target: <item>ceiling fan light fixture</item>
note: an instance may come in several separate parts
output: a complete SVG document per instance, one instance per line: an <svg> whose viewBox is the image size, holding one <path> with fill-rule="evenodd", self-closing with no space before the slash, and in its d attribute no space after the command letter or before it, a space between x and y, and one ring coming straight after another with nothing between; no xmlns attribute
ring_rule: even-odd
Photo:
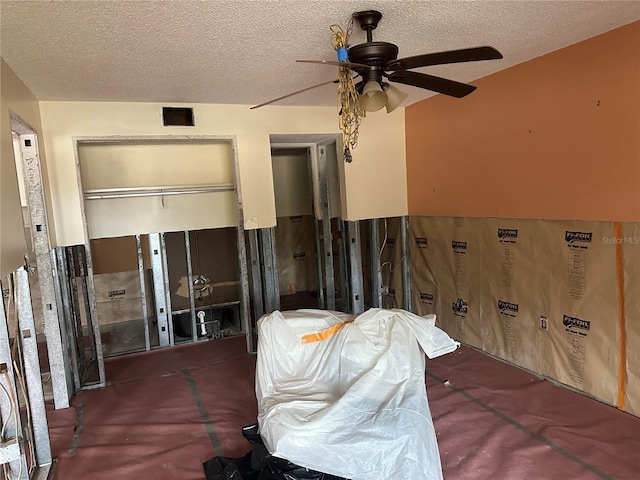
<svg viewBox="0 0 640 480"><path fill-rule="evenodd" d="M387 98L386 107L387 113L390 113L400 106L408 96L408 94L400 90L393 85L389 85L385 90Z"/></svg>
<svg viewBox="0 0 640 480"><path fill-rule="evenodd" d="M387 104L387 96L378 82L374 80L371 80L366 83L360 96L359 101L361 108L366 111L376 111L381 109Z"/></svg>

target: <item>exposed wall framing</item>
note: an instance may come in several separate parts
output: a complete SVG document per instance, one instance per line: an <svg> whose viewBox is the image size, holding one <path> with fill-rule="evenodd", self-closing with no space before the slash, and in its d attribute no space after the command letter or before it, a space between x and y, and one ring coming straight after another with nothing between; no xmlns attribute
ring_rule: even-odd
<svg viewBox="0 0 640 480"><path fill-rule="evenodd" d="M37 137L34 130L17 116L10 114L11 129L19 135L20 146L23 163L25 184L32 238L39 284L41 304L54 397L55 408L68 408L73 385L73 380L70 361L67 350L63 347L62 337L66 334L64 322L59 322L54 281L54 273L51 254L51 243L39 153Z"/></svg>
<svg viewBox="0 0 640 480"><path fill-rule="evenodd" d="M20 268L6 278L3 285L8 293L0 304L0 384L4 390L0 403L0 411L2 419L2 462L6 472L10 472L11 478L26 480L39 476L45 479L52 463L52 459L38 349L36 328L32 306L32 296L29 282L30 272L25 268ZM9 323L13 328L13 333L9 327Z"/></svg>
<svg viewBox="0 0 640 480"><path fill-rule="evenodd" d="M251 334L249 291L243 223L241 190L237 180L239 177L235 137L231 136L120 136L98 137L74 137L77 176L81 194L81 211L84 224L85 246L89 252L89 235L85 200L98 201L105 199L153 196L182 195L235 191L237 219L236 227L238 259L239 264L238 275L239 300L233 303L237 309L241 331L247 335L247 351L253 351L253 340ZM218 184L195 188L161 188L157 187L129 188L113 188L87 191L83 189L80 162L80 146L93 145L144 144L142 145L187 144L191 142L210 144L229 144L233 166L234 184ZM167 232L144 232L148 237L151 254L151 273L156 320L158 327L159 347L175 345L175 338L173 330L174 316L182 313L172 311L171 289L169 273L170 262L167 256ZM149 326L149 308L146 284L141 232L132 233L136 237L137 263L144 330L145 351L153 348L154 333ZM183 259L188 280L189 306L187 310L190 326L190 341L198 341L198 328L202 328L198 322L198 313L194 299L190 231L182 231L185 249ZM96 297L91 255L87 255L87 291L91 300L88 308L93 318ZM216 329L215 320L207 320L207 323L213 323ZM96 306L95 311L96 320L98 314Z"/></svg>

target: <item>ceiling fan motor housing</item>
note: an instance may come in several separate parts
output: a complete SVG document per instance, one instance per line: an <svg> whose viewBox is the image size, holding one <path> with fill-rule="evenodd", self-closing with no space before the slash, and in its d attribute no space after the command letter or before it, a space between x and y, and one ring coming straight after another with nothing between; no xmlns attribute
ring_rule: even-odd
<svg viewBox="0 0 640 480"><path fill-rule="evenodd" d="M397 59L398 53L398 47L392 43L384 42L369 42L361 44L355 45L349 48L349 61L356 63L360 63L372 66L386 67L387 63Z"/></svg>
<svg viewBox="0 0 640 480"><path fill-rule="evenodd" d="M393 44L385 42L369 42L364 44L355 45L349 48L349 60L352 62L367 65L373 68L363 68L353 67L354 70L361 75L365 83L370 80L374 80L381 82L386 65L397 58L398 52L398 47Z"/></svg>

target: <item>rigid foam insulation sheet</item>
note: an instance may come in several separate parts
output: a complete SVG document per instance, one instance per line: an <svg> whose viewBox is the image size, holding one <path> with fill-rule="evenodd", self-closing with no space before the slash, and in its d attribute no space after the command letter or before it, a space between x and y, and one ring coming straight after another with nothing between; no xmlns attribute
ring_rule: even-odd
<svg viewBox="0 0 640 480"><path fill-rule="evenodd" d="M436 217L415 217L410 219L409 228L409 233L411 264L412 304L414 312L422 316L430 314L438 314L436 302L438 289L436 281L437 276L438 260L437 243L431 235L437 231L436 222ZM441 319L437 316L436 321L437 327L442 328Z"/></svg>
<svg viewBox="0 0 640 480"><path fill-rule="evenodd" d="M632 242L640 237L638 224L623 224L624 284L617 279L614 222L556 221L482 218L411 217L410 222L410 245L413 305L415 312L422 315L436 311L438 325L459 341L474 346L505 360L575 388L610 404L622 406L618 398L620 347L618 308L618 287L623 288L625 295L626 346L638 345L640 338L640 281L638 277L640 262L640 246ZM626 348L626 410L637 415L640 408L640 355L635 348Z"/></svg>
<svg viewBox="0 0 640 480"><path fill-rule="evenodd" d="M278 217L275 230L279 285L279 295L289 295L305 291L316 291L318 287L317 267L315 239L315 229L313 215L301 215L303 216Z"/></svg>
<svg viewBox="0 0 640 480"><path fill-rule="evenodd" d="M388 292L382 294L382 307L387 309L394 308L402 308L403 304L402 271L402 248L400 242L401 236L400 232L401 224L401 220L398 216L381 220L379 228L381 253L380 254L380 264L382 275L382 285L388 288Z"/></svg>
<svg viewBox="0 0 640 480"><path fill-rule="evenodd" d="M142 319L142 304L139 271L133 271L99 274L94 276L94 280L99 323L103 325ZM145 270L145 281L147 304L147 317L154 317L153 296L151 288L152 282L150 270ZM77 279L79 296L81 294L81 280ZM80 306L84 311L84 303L80 297Z"/></svg>
<svg viewBox="0 0 640 480"><path fill-rule="evenodd" d="M420 314L431 313L435 307L438 326L446 331L457 340L481 349L482 343L480 313L480 295L478 245L478 239L476 233L476 219L439 217L435 218L410 218L410 247L413 301Z"/></svg>
<svg viewBox="0 0 640 480"><path fill-rule="evenodd" d="M640 223L628 223L623 225L622 251L623 255L623 278L625 307L624 312L626 348L626 396L624 400L624 410L640 417L640 289Z"/></svg>
<svg viewBox="0 0 640 480"><path fill-rule="evenodd" d="M541 354L544 363L541 373L611 404L616 404L618 380L618 340L616 262L614 246L603 243L603 238L613 238L613 222L581 222L535 221L536 233L536 262L538 266L537 282L541 325L547 319L547 330L541 330Z"/></svg>
<svg viewBox="0 0 640 480"><path fill-rule="evenodd" d="M542 372L543 368L540 353L540 342L538 326L539 310L537 303L537 284L531 280L537 277L534 246L534 223L525 220L509 219L475 219L478 225L477 231L481 255L480 262L482 275L479 284L482 294L481 309L482 327L482 347L485 351L536 372ZM485 322L486 318L496 319L492 322Z"/></svg>

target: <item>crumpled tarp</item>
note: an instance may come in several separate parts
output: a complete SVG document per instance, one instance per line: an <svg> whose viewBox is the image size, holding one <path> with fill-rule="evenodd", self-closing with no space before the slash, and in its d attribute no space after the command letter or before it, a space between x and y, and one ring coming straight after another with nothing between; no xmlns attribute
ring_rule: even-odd
<svg viewBox="0 0 640 480"><path fill-rule="evenodd" d="M258 321L258 351L256 379L260 432L269 453L304 467L353 480L381 480L404 479L442 480L440 458L426 394L425 377L425 355L432 358L454 351L460 345L435 326L435 315L420 317L400 309L372 309L355 318L347 314L317 310L276 311Z"/></svg>
<svg viewBox="0 0 640 480"><path fill-rule="evenodd" d="M280 458L269 455L260 436L258 424L243 427L243 436L252 444L252 450L241 458L214 457L203 464L206 480L348 480L342 478L306 469Z"/></svg>

